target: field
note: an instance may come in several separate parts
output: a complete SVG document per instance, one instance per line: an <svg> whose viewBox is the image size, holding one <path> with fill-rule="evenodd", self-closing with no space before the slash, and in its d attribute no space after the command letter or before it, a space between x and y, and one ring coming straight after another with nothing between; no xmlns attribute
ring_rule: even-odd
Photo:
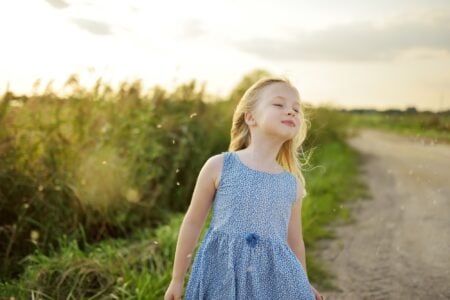
<svg viewBox="0 0 450 300"><path fill-rule="evenodd" d="M194 81L183 84L171 92L157 86L148 91L143 91L140 82L124 83L116 89L99 81L93 89L88 90L80 86L75 75L67 80L68 96L59 96L51 90L31 96L18 96L11 92L4 95L0 104L0 249L1 269L0 297L47 299L161 299L170 280L178 230L190 200L198 171L209 156L227 150L232 112L243 91L249 86L249 79L262 74L254 73L243 78L226 99L206 100L213 97ZM349 114L327 107L313 107L308 105L304 107L310 123L303 160L308 194L304 201L302 219L309 279L315 287L331 287L331 276L324 262L312 254L318 240L335 237L329 225L338 220L350 220L347 204L366 194L368 190L359 179L358 154L345 143L345 139L357 126L372 126L449 141L449 115L403 114L399 116Z"/></svg>

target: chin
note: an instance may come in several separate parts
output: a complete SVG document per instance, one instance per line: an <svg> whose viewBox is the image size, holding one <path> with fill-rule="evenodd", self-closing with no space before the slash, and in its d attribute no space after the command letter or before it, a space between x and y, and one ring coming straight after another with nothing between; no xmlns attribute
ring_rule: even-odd
<svg viewBox="0 0 450 300"><path fill-rule="evenodd" d="M293 139L295 136L295 134L293 133L289 133L283 132L285 133L281 133L280 136L280 137L286 141L287 140Z"/></svg>
<svg viewBox="0 0 450 300"><path fill-rule="evenodd" d="M291 130L286 130L286 128L285 127L279 128L275 128L271 127L273 128L268 128L267 133L270 135L276 136L284 140L285 141L291 139L295 137L296 132L293 127Z"/></svg>

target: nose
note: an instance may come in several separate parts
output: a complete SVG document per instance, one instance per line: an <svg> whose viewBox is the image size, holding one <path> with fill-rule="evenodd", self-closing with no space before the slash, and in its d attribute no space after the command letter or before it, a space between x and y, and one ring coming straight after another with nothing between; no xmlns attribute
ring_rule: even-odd
<svg viewBox="0 0 450 300"><path fill-rule="evenodd" d="M296 113L297 112L293 109L290 109L288 112L289 115L295 115Z"/></svg>

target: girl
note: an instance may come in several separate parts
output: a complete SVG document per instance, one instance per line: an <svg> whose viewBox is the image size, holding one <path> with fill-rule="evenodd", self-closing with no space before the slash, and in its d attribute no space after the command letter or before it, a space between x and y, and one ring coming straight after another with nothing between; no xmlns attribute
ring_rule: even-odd
<svg viewBox="0 0 450 300"><path fill-rule="evenodd" d="M296 153L306 137L306 128L303 109L298 91L287 78L272 77L259 80L246 91L236 108L233 117L229 150L213 156L206 161L199 174L190 204L180 229L175 256L171 282L165 294L165 300L181 300L185 278L194 250L211 205L213 209L212 220L195 256L185 295L185 300L242 299L275 299L318 300L323 299L316 289L310 285L306 271L305 248L302 235L301 218L302 199L306 196L305 182Z"/></svg>

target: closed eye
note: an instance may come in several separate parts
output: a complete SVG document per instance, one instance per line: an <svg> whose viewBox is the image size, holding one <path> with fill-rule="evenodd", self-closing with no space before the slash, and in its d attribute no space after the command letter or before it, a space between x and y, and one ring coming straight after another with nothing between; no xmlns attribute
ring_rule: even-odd
<svg viewBox="0 0 450 300"><path fill-rule="evenodd" d="M284 105L282 104L272 104L275 106L281 107ZM299 110L297 109L293 110L297 113L299 113Z"/></svg>

